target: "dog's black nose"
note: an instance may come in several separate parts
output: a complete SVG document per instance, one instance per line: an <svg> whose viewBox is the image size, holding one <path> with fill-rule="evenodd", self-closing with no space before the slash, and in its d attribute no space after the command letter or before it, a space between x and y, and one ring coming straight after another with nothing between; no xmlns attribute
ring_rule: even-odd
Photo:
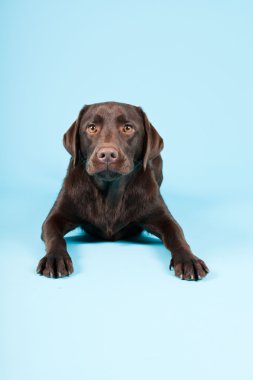
<svg viewBox="0 0 253 380"><path fill-rule="evenodd" d="M97 153L97 157L100 162L107 163L111 163L117 160L118 156L118 154L117 150L111 147L107 147L99 149Z"/></svg>

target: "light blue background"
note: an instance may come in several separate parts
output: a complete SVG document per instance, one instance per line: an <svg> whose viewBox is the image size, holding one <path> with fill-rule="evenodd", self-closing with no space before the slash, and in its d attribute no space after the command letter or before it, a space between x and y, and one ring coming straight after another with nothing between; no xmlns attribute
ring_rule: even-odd
<svg viewBox="0 0 253 380"><path fill-rule="evenodd" d="M3 352L1 356L2 379L81 379L96 380L211 379L248 380L253 378L252 360L253 320L252 293L253 240L252 229L252 171L253 7L251 1L132 1L7 1L1 1L1 190L1 344ZM69 237L68 245L75 269L74 275L67 279L53 280L35 275L36 262L44 255L44 247L40 239L41 225L58 193L70 157L61 144L63 134L74 120L83 105L108 100L120 101L142 106L165 141L163 195L171 211L184 228L185 234L195 254L205 260L212 271L206 279L197 283L180 281L168 269L170 254L156 238L149 236L150 244L128 243L79 242Z"/></svg>

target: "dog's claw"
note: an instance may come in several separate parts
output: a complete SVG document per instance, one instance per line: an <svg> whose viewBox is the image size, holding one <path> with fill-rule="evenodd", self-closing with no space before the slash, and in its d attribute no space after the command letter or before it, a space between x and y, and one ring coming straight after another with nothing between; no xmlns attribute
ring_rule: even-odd
<svg viewBox="0 0 253 380"><path fill-rule="evenodd" d="M40 261L37 268L37 273L41 275L43 275L50 278L61 278L69 275L73 272L73 268L71 259L67 252L64 254L49 254L43 257Z"/></svg>

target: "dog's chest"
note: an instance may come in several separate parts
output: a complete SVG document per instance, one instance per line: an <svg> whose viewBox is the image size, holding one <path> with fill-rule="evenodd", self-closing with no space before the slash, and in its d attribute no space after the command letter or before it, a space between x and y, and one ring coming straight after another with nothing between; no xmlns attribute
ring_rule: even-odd
<svg viewBox="0 0 253 380"><path fill-rule="evenodd" d="M120 197L113 196L105 198L101 196L92 197L86 204L84 212L84 228L89 232L93 232L97 234L106 239L110 239L122 230L134 222L135 222L135 216L138 211L138 200L131 201L129 197L125 198L124 194Z"/></svg>
<svg viewBox="0 0 253 380"><path fill-rule="evenodd" d="M114 235L126 225L126 211L125 207L124 202L116 203L118 202L101 202L99 205L99 201L96 205L93 205L93 214L91 218L91 222L99 229L104 236L110 238Z"/></svg>

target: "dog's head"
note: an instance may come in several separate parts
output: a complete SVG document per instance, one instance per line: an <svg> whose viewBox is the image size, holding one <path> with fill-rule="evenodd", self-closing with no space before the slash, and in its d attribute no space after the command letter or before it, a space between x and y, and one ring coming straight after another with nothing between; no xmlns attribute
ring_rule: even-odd
<svg viewBox="0 0 253 380"><path fill-rule="evenodd" d="M142 108L127 104L114 102L105 102L84 106L81 110L77 119L64 135L64 145L67 150L72 156L74 166L76 166L80 159L85 164L86 170L89 175L95 175L104 180L111 181L134 170L136 165L142 164L145 170L149 160L151 160L158 156L163 147L163 141L159 134L149 121L145 113Z"/></svg>

